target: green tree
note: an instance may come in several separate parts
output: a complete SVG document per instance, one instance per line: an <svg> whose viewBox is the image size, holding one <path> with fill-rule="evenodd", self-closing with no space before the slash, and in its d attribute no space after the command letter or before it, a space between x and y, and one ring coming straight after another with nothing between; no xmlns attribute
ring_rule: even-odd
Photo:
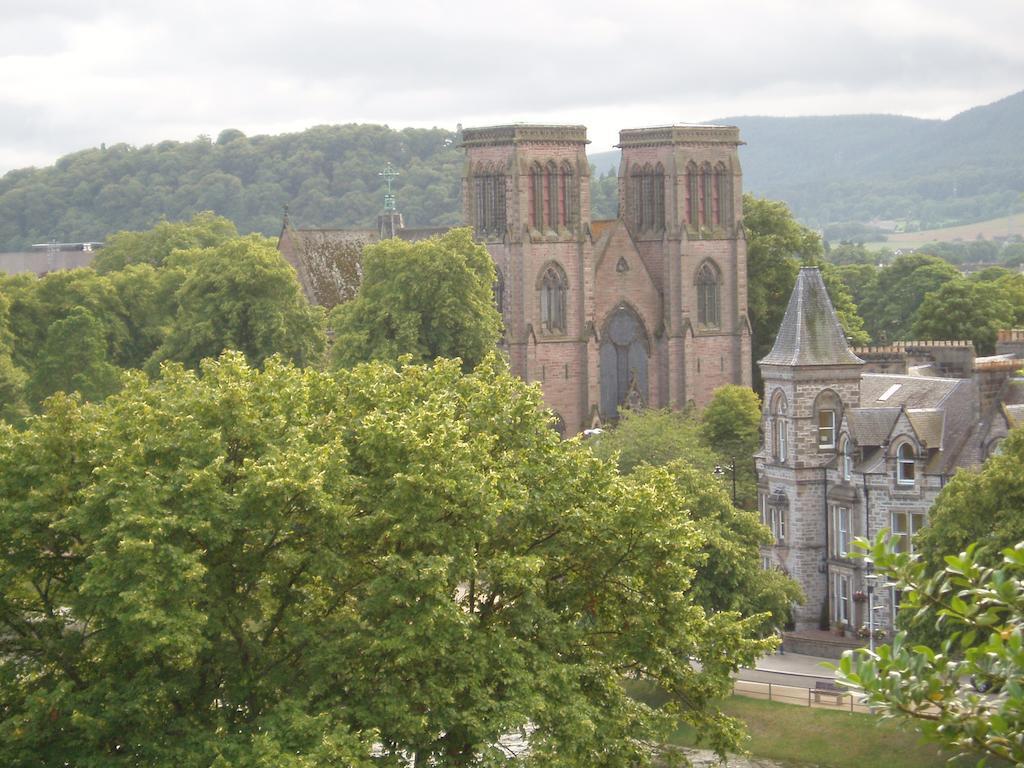
<svg viewBox="0 0 1024 768"><path fill-rule="evenodd" d="M693 585L695 601L706 609L714 611L735 611L744 616L763 617L758 629L762 635L786 628L791 623L791 606L804 600L799 585L779 570L763 570L760 561L760 548L771 544L774 540L769 530L760 522L755 514L732 504L728 489L710 481L708 474L682 461L674 461L665 466L683 494L689 514L698 524L704 537L704 549L708 557L697 569Z"/></svg>
<svg viewBox="0 0 1024 768"><path fill-rule="evenodd" d="M822 252L821 241L814 233L798 224L784 203L755 197L746 193L743 198L743 220L747 241L748 305L753 338L752 355L755 362L765 356L771 350L802 260L815 258Z"/></svg>
<svg viewBox="0 0 1024 768"><path fill-rule="evenodd" d="M753 508L756 504L756 473L752 456L760 449L761 401L757 394L748 387L736 385L726 385L715 390L711 400L700 416L702 436L705 443L719 455L728 458L736 473L737 485L737 503L744 508Z"/></svg>
<svg viewBox="0 0 1024 768"><path fill-rule="evenodd" d="M241 350L251 364L259 366L271 355L277 354L299 365L316 364L321 358L325 344L322 311L309 305L302 293L293 269L284 261L271 243L255 235L231 240L213 248L182 252L174 257L173 263L193 263L194 267L176 293L177 311L164 341L146 364L153 373L159 362L167 360L179 361L195 369L203 358L218 356L225 349Z"/></svg>
<svg viewBox="0 0 1024 768"><path fill-rule="evenodd" d="M332 360L334 367L348 367L362 361L379 360L394 361L404 355L412 355L414 360L427 362L439 357L460 358L466 370L472 369L493 349L500 336L501 320L494 305L493 289L495 278L493 263L486 249L473 241L471 229L464 228L424 241L412 243L397 239L387 240L366 248L363 255L363 279L356 299L333 308L330 321L334 334Z"/></svg>
<svg viewBox="0 0 1024 768"><path fill-rule="evenodd" d="M13 338L9 326L9 311L10 301L0 292L0 419L12 423L17 423L29 413L25 397L25 388L27 381L27 376L24 371L14 364L12 357Z"/></svg>
<svg viewBox="0 0 1024 768"><path fill-rule="evenodd" d="M624 477L575 441L561 442L550 428L538 390L510 376L495 355L468 376L452 361L398 368L377 362L330 375L269 360L261 371L235 353L203 363L202 376L172 364L155 383L136 373L120 393L97 405L59 396L22 432L0 427L0 762L7 764L148 765L279 766L370 765L374 744L390 765L414 755L417 765L498 765L497 738L530 726L532 758L547 766L650 764L650 748L684 719L721 750L735 745L738 725L716 713L713 701L730 690L730 673L772 646L752 636L764 619L702 609L693 599L695 573L706 561L705 534L676 478L654 467ZM625 672L649 679L669 692L675 707L655 710L628 697L620 683Z"/></svg>
<svg viewBox="0 0 1024 768"><path fill-rule="evenodd" d="M934 647L909 644L905 631L898 632L891 646L882 644L874 654L864 649L845 653L836 675L840 682L864 694L866 703L884 716L911 721L932 739L968 755L1001 758L1018 765L1024 763L1024 605L1024 542L1003 551L997 567L986 566L974 544L959 555L945 556L942 569L930 574L923 563L906 553L892 553L884 533L871 544L860 539L856 545L868 553L878 572L905 596L900 612L935 617L952 630L952 635Z"/></svg>
<svg viewBox="0 0 1024 768"><path fill-rule="evenodd" d="M864 306L868 298L877 290L878 268L873 265L865 264L849 264L835 267L832 271L844 284L849 292L852 299L858 307Z"/></svg>
<svg viewBox="0 0 1024 768"><path fill-rule="evenodd" d="M710 448L704 439L700 422L691 411L644 410L639 412L624 411L615 426L588 440L594 454L604 459L615 459L621 472L630 473L643 463L661 467L679 459L709 475L723 461L723 457Z"/></svg>
<svg viewBox="0 0 1024 768"><path fill-rule="evenodd" d="M881 343L908 339L911 335L911 328L915 314L928 293L936 291L947 282L960 278L960 273L955 267L935 256L920 254L911 254L898 257L889 265L879 271L873 294L868 296L861 308L864 316L868 321L868 332L876 342Z"/></svg>
<svg viewBox="0 0 1024 768"><path fill-rule="evenodd" d="M963 469L957 472L943 488L929 512L929 523L918 533L916 547L931 572L938 572L943 566L946 553L965 551L972 542L984 541L995 557L1003 549L1024 541L1024 490L1024 430L1015 429L1001 442L999 452L992 456L978 469Z"/></svg>
<svg viewBox="0 0 1024 768"><path fill-rule="evenodd" d="M780 572L767 573L760 568L760 547L772 542L771 534L754 513L731 504L731 477L729 471L715 473L716 468L725 467L733 454L717 454L708 443L710 434L729 449L744 450L756 442L760 412L757 408L757 396L748 388L727 386L717 391L715 399L716 408L707 424L690 413L664 410L656 411L626 412L615 427L585 441L600 458L616 460L622 473L643 472L653 466L669 472L686 499L685 505L702 529L708 558L699 568L693 585L698 603L713 611L735 610L746 616L764 615L760 630L764 634L788 624L791 604L803 600L799 587ZM741 491L747 492L749 483L742 461L737 461L737 473ZM736 420L718 412L731 402L745 414Z"/></svg>
<svg viewBox="0 0 1024 768"><path fill-rule="evenodd" d="M744 225L747 241L748 283L748 308L753 336L752 355L755 362L768 354L772 347L787 306L800 266L819 266L831 299L843 328L854 343L865 344L870 339L857 308L842 281L832 267L822 260L823 248L819 235L798 223L785 203L744 195ZM760 374L755 365L755 382L760 389Z"/></svg>
<svg viewBox="0 0 1024 768"><path fill-rule="evenodd" d="M10 300L10 328L14 338L13 355L15 363L31 374L53 323L64 319L77 308L84 308L101 324L106 356L113 360L118 360L128 341L129 334L125 321L125 310L113 285L104 277L89 269L56 271L40 278L21 274L3 278L0 288Z"/></svg>
<svg viewBox="0 0 1024 768"><path fill-rule="evenodd" d="M160 267L173 252L184 250L212 248L238 237L238 232L233 222L209 211L194 214L189 221L170 222L165 220L144 231L120 231L108 237L103 248L98 251L93 266L100 274L122 269L129 264L148 264Z"/></svg>
<svg viewBox="0 0 1024 768"><path fill-rule="evenodd" d="M976 351L982 355L994 354L997 331L1011 327L1014 320L1014 308L1006 298L1005 294L990 283L980 282L959 278L946 282L936 291L926 294L916 313L913 324L913 332L917 338L930 339L969 339L973 341Z"/></svg>
<svg viewBox="0 0 1024 768"><path fill-rule="evenodd" d="M27 390L30 400L37 404L55 392L78 393L87 400L100 400L117 390L120 384L119 369L108 360L103 324L86 308L78 307L70 312L67 317L54 322L47 331L46 339L35 362L35 366L27 385Z"/></svg>
<svg viewBox="0 0 1024 768"><path fill-rule="evenodd" d="M170 264L157 268L147 264L130 264L122 269L109 273L106 278L115 290L123 308L127 337L115 362L122 368L141 368L166 338L173 323L178 305L177 294L189 273L189 269Z"/></svg>
<svg viewBox="0 0 1024 768"><path fill-rule="evenodd" d="M838 245L828 248L825 254L825 259L830 263L837 266L850 265L873 265L877 263L877 256L860 243L841 243Z"/></svg>

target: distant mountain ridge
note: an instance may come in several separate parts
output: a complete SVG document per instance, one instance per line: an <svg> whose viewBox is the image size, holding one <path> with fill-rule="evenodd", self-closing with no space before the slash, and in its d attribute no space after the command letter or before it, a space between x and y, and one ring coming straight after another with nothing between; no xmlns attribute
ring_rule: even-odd
<svg viewBox="0 0 1024 768"><path fill-rule="evenodd" d="M83 150L60 158L52 167L14 170L0 177L0 251L17 251L37 242L98 240L119 229L146 229L161 218L184 219L201 210L212 210L235 221L240 231L278 234L284 205L289 205L293 221L304 226L367 226L373 223L383 201L383 181L378 172L390 161L400 172L397 185L399 205L409 226L447 226L462 221L462 155L457 132L437 128L394 130L382 125L316 126L300 133L249 137L233 128L189 142L168 141L136 148L125 144ZM785 200L803 223L823 229L836 240L874 220L900 221L912 230L974 222L1006 215L1024 208L1024 91L990 104L974 108L943 121L888 115L846 115L827 117L734 117L711 121L739 126L746 145L741 150L745 189L759 196ZM614 216L618 198L613 176L619 164L617 151L590 155L600 172L592 178L593 215L596 219Z"/></svg>
<svg viewBox="0 0 1024 768"><path fill-rule="evenodd" d="M785 200L804 223L821 228L835 222L866 222L879 219L916 221L921 228L983 220L1004 215L1021 207L1024 188L1024 97L1024 90L991 104L973 108L944 121L892 115L853 115L798 117L739 116L717 119L709 122L739 126L745 144L740 153L746 190L759 196ZM593 154L592 160L601 172L618 165L618 152Z"/></svg>

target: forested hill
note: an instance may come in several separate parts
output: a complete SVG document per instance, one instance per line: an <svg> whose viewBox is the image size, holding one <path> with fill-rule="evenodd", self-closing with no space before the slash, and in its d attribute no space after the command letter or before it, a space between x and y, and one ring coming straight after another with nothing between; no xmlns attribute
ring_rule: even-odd
<svg viewBox="0 0 1024 768"><path fill-rule="evenodd" d="M1007 215L1024 190L1024 91L989 105L975 108L944 121L880 115L786 118L758 117L725 118L722 122L738 125L747 144L742 153L746 189L763 196L786 200L803 221L819 226L836 221L865 221L874 218L920 220L922 228Z"/></svg>
<svg viewBox="0 0 1024 768"><path fill-rule="evenodd" d="M97 240L116 230L145 230L162 217L173 220L188 219L197 211L210 210L234 220L240 232L279 233L284 205L289 205L293 222L308 226L365 226L373 223L383 204L384 185L379 173L389 160L401 172L395 186L407 226L452 225L461 221L461 178L463 158L455 132L439 129L391 129L382 125L317 126L300 133L249 137L236 130L225 130L214 140L204 136L190 142L168 141L136 148L125 144L85 150L60 158L52 168L13 170L0 179L0 251L20 250L33 242Z"/></svg>
<svg viewBox="0 0 1024 768"><path fill-rule="evenodd" d="M785 201L804 223L819 228L835 222L865 222L875 219L912 220L921 229L1004 216L1024 203L1024 141L1024 90L992 104L974 108L946 120L927 120L890 115L853 115L822 117L726 117L711 122L739 126L745 145L741 150L745 189L760 196ZM600 169L617 166L617 153L602 153L593 158Z"/></svg>
<svg viewBox="0 0 1024 768"><path fill-rule="evenodd" d="M240 232L278 233L286 203L296 224L307 226L371 226L383 202L383 180L378 173L389 160L401 173L396 182L399 205L408 226L440 226L461 222L461 175L463 160L457 133L441 129L390 129L384 125L318 126L300 133L249 137L236 130L225 130L214 140L204 136L190 142L169 141L137 148L125 145L88 149L60 158L52 168L13 170L0 179L0 251L20 250L32 242L97 240L116 230L144 230L163 217L178 221L206 209L234 220ZM746 145L741 149L745 189L761 196L785 201L806 225L825 228L830 240L858 230L834 224L885 219L906 221L909 227L922 229L999 217L1024 207L1024 95L1023 91L995 103L970 110L944 121L882 115L783 118L737 117L713 121L738 125ZM596 218L616 215L615 178L595 176L592 196ZM600 169L617 167L616 153L602 153L592 158Z"/></svg>

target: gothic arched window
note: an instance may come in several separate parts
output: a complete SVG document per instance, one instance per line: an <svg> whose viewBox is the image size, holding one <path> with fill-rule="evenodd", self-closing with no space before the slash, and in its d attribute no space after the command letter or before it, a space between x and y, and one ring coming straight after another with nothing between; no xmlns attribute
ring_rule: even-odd
<svg viewBox="0 0 1024 768"><path fill-rule="evenodd" d="M699 224L699 175L696 163L690 162L687 167L686 177L687 181L687 222L695 226Z"/></svg>
<svg viewBox="0 0 1024 768"><path fill-rule="evenodd" d="M550 229L557 230L560 222L558 182L558 172L557 167L553 161L548 163L546 170L548 202L548 225Z"/></svg>
<svg viewBox="0 0 1024 768"><path fill-rule="evenodd" d="M643 194L642 190L643 182L643 172L640 166L634 164L631 174L631 183L633 217L634 225L638 230L642 228L643 214Z"/></svg>
<svg viewBox="0 0 1024 768"><path fill-rule="evenodd" d="M698 325L705 327L720 327L720 276L717 268L711 261L705 261L698 270L696 277L698 320Z"/></svg>
<svg viewBox="0 0 1024 768"><path fill-rule="evenodd" d="M536 229L543 229L544 219L544 178L543 169L536 163L531 167L530 174L530 225Z"/></svg>
<svg viewBox="0 0 1024 768"><path fill-rule="evenodd" d="M716 219L716 224L720 224L728 227L732 222L732 180L729 172L724 163L719 162L716 167L715 176L717 189L718 211Z"/></svg>
<svg viewBox="0 0 1024 768"><path fill-rule="evenodd" d="M562 164L561 173L562 206L565 226L569 228L574 228L576 224L578 203L577 198L577 190L571 165L567 162Z"/></svg>
<svg viewBox="0 0 1024 768"><path fill-rule="evenodd" d="M565 333L567 328L566 318L568 281L563 270L556 263L551 263L543 270L538 283L540 306L540 321L542 333L547 334L558 334Z"/></svg>
<svg viewBox="0 0 1024 768"><path fill-rule="evenodd" d="M478 234L500 234L504 232L506 224L505 189L505 175L499 168L480 165L476 169L473 180L474 190L474 214L475 227Z"/></svg>
<svg viewBox="0 0 1024 768"><path fill-rule="evenodd" d="M650 165L646 165L643 170L641 181L641 209L638 218L638 222L642 229L648 230L653 229L654 223L653 188L653 172Z"/></svg>
<svg viewBox="0 0 1024 768"><path fill-rule="evenodd" d="M664 168L659 162L655 167L653 179L653 216L654 226L656 230L660 231L665 228L665 195Z"/></svg>
<svg viewBox="0 0 1024 768"><path fill-rule="evenodd" d="M665 225L664 170L660 163L653 169L649 163L641 168L635 165L631 173L633 208L633 220L637 230L648 231L662 231Z"/></svg>
<svg viewBox="0 0 1024 768"><path fill-rule="evenodd" d="M713 220L713 176L710 163L705 163L703 167L702 201L703 205L702 218L703 223L710 226Z"/></svg>
<svg viewBox="0 0 1024 768"><path fill-rule="evenodd" d="M628 407L642 406L649 398L648 385L649 342L642 320L632 308L622 304L606 320L601 336L599 355L601 412L603 418L612 419L619 417L620 409L624 404Z"/></svg>

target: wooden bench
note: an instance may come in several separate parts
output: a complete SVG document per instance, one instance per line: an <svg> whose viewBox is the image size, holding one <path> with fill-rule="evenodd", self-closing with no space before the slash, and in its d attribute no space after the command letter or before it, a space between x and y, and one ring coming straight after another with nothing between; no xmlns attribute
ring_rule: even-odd
<svg viewBox="0 0 1024 768"><path fill-rule="evenodd" d="M816 703L821 703L821 696L828 696L833 698L833 702L836 706L842 704L843 698L847 695L846 691L832 682L828 681L816 681L813 691L814 699Z"/></svg>

